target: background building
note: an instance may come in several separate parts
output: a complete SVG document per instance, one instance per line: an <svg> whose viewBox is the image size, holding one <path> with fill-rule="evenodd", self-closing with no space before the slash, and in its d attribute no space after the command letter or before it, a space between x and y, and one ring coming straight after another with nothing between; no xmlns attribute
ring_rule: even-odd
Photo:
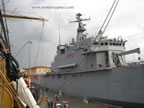
<svg viewBox="0 0 144 108"><path fill-rule="evenodd" d="M34 66L36 67L32 67L30 68L31 74L46 74L47 72L51 72L51 68L46 66Z"/></svg>
<svg viewBox="0 0 144 108"><path fill-rule="evenodd" d="M31 74L37 74L37 75L41 74L45 74L49 72L51 72L51 67L45 66L36 66L32 67L30 69L28 68L22 69L25 70L26 73Z"/></svg>
<svg viewBox="0 0 144 108"><path fill-rule="evenodd" d="M37 75L45 74L49 72L51 72L51 67L45 66L33 66L35 67L31 67L29 70L29 68L25 68L19 71L23 74L22 75L26 81L28 79L30 84L34 83L37 79L36 78ZM26 79L25 76L28 76Z"/></svg>

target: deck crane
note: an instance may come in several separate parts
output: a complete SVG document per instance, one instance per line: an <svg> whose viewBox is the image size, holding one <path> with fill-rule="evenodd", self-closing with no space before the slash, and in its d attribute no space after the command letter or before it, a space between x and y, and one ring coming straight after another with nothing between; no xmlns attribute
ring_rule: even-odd
<svg viewBox="0 0 144 108"><path fill-rule="evenodd" d="M122 66L123 62L122 64L123 59L122 61L122 56L131 54L136 53L140 54L140 48L135 48L137 49L133 49L131 50L125 51L118 53L113 52L112 54L112 58L114 63L117 67ZM120 58L121 56L121 60Z"/></svg>

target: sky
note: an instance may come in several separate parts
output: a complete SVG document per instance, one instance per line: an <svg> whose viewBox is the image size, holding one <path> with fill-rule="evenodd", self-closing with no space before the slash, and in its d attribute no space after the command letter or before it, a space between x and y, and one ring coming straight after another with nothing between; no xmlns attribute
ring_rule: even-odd
<svg viewBox="0 0 144 108"><path fill-rule="evenodd" d="M32 41L32 44L30 44L30 66L42 65L47 66L51 66L51 62L53 62L54 57L56 54L56 49L59 42L59 28L60 26L61 44L68 43L72 37L76 37L76 33L77 25L76 23L70 23L69 25L69 20L75 20L75 15L79 12L83 14L82 18L91 18L91 20L83 23L87 24L86 29L87 29L86 33L90 36L95 36L100 28L112 4L114 0L56 0L4 0L7 14L17 15L21 15L37 17L42 17L48 20L47 22L36 21L32 20L16 19L7 19L8 26L11 45L12 53L15 56L17 53L28 41ZM126 47L127 50L135 48L140 47L141 51L140 55L135 54L127 57L128 60L132 60L137 59L138 56L141 56L142 59L144 59L144 6L144 0L120 0L116 10L104 35L108 35L109 38L116 38L120 36L124 39L128 40ZM29 45L27 44L23 49L16 57L20 65L20 68L25 68L29 66ZM55 7L70 7L72 8L67 8L59 9ZM0 5L0 9L1 7L3 5Z"/></svg>

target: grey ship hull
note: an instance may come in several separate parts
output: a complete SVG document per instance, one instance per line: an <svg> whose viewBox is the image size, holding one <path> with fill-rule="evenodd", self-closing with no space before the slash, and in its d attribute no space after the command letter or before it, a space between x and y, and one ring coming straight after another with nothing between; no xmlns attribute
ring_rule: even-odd
<svg viewBox="0 0 144 108"><path fill-rule="evenodd" d="M38 83L42 86L48 88L52 90L57 91L61 90L63 93L71 96L80 97L85 97L88 99L99 101L112 104L126 106L140 108L138 107L142 107L144 108L144 65L140 65L138 66L124 67L120 67L109 69L93 71L86 72L72 73L68 73L66 74L62 73L57 74L53 72L53 73L45 75L39 77L39 79Z"/></svg>

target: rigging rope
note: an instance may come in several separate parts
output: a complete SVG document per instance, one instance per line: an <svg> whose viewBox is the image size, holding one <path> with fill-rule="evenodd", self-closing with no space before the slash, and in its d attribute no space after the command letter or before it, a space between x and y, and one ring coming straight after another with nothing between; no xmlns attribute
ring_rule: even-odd
<svg viewBox="0 0 144 108"><path fill-rule="evenodd" d="M6 18L2 18L4 19L5 31L6 35L5 36L6 45L9 50L11 50L10 47L9 34L8 29L7 22ZM5 5L4 0L2 0L2 6L4 14L6 14L5 7Z"/></svg>
<svg viewBox="0 0 144 108"><path fill-rule="evenodd" d="M39 56L39 54L41 45L42 37L43 39L44 26L44 22L43 22L41 36L40 34L40 38L37 50L34 63L34 65L35 67Z"/></svg>
<svg viewBox="0 0 144 108"><path fill-rule="evenodd" d="M112 5L104 21L98 33L101 31L107 20L109 16L109 15L111 12L116 1L117 0L115 0Z"/></svg>
<svg viewBox="0 0 144 108"><path fill-rule="evenodd" d="M18 104L21 108L25 108L24 107L21 102L21 101L18 96L16 92L9 82L8 81L5 76L2 72L0 72L0 76L6 85L7 88L11 93L14 98L14 99Z"/></svg>
<svg viewBox="0 0 144 108"><path fill-rule="evenodd" d="M24 48L27 44L28 43L24 44L20 50L16 53L15 57L19 56L18 55Z"/></svg>
<svg viewBox="0 0 144 108"><path fill-rule="evenodd" d="M19 70L19 65L15 58L11 55L10 46L9 47L10 44L8 40L9 40L8 35L6 33L5 26L3 20L3 18L1 12L0 10L0 19L2 28L4 33L3 32L4 36L0 35L2 37L0 37L5 45L7 47L5 48L9 50L8 53L4 53L2 48L1 50L0 50L5 57L6 61L6 68L8 73L8 77L12 80L16 81L16 79L18 76L19 71L18 68Z"/></svg>
<svg viewBox="0 0 144 108"><path fill-rule="evenodd" d="M116 4L113 10L107 23L103 31L102 35L103 35L109 23L110 22L113 15L115 11L118 4L119 0L116 2Z"/></svg>
<svg viewBox="0 0 144 108"><path fill-rule="evenodd" d="M42 42L41 49L41 58L40 63L42 66L43 62L43 53L44 49L43 51L44 47L43 49L44 46Z"/></svg>

